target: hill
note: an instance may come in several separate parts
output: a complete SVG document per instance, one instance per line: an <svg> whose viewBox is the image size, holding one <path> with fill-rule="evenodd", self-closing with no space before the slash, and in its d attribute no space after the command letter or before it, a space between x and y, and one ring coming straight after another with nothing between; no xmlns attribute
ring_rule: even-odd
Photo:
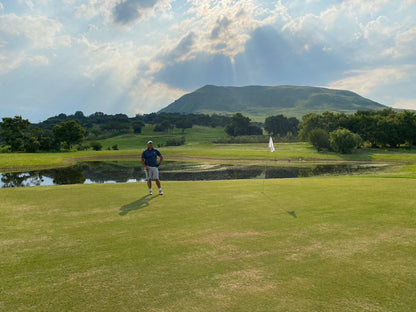
<svg viewBox="0 0 416 312"><path fill-rule="evenodd" d="M310 112L321 113L327 111L353 113L358 110L378 110L386 108L386 106L365 98L351 91L314 87L288 86L274 86L276 87L265 86L226 87L207 85L193 92L183 96L160 111L168 113L203 113L210 114L215 113L229 115L238 112L251 116L259 116L263 117L280 114L290 117L300 117Z"/></svg>

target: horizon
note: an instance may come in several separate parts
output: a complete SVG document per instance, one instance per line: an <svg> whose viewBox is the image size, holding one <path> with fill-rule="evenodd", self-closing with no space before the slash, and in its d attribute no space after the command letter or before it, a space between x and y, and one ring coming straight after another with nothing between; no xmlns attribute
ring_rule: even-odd
<svg viewBox="0 0 416 312"><path fill-rule="evenodd" d="M0 117L20 116L35 123L60 113L71 114L81 110L86 116L100 111L109 114L121 113L131 116L159 111L183 96L207 85L236 87L251 86L295 86L316 87L350 91L388 107L416 110L416 96L413 90L416 75L416 0L389 1L329 0L280 1L264 0L217 1L207 0L178 1L170 0L86 0L17 0L0 0Z"/></svg>

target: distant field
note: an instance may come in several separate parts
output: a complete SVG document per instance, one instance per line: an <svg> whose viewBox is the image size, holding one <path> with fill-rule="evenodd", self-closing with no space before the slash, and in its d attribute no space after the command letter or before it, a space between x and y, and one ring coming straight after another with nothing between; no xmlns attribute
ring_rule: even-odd
<svg viewBox="0 0 416 312"><path fill-rule="evenodd" d="M154 132L151 126L148 125L143 128L141 134L130 134L122 135L98 141L103 145L104 149L111 147L117 143L119 149L133 149L137 148L141 149L146 147L146 142L152 139L155 143L155 148L159 145L166 145L166 140L173 138L180 138L184 135L187 144L204 143L208 143L215 139L226 137L227 135L222 127L213 128L209 127L194 126L190 129L186 129L183 134L181 129L174 129L173 133L167 132Z"/></svg>
<svg viewBox="0 0 416 312"><path fill-rule="evenodd" d="M163 184L165 195L148 197L144 183L59 186L12 189L0 189L0 311L7 311L276 311L414 311L416 307L416 239L415 198L416 180L356 177L270 180L243 180L200 182L169 182Z"/></svg>

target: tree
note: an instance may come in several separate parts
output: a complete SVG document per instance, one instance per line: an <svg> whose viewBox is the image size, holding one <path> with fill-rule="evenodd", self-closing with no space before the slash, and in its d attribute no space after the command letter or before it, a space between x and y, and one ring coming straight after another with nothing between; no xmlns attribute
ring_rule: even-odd
<svg viewBox="0 0 416 312"><path fill-rule="evenodd" d="M347 129L342 129L340 128L330 133L330 138L329 140L331 149L336 152L345 154L346 153L350 153L355 149L361 144L361 139L358 135L353 133Z"/></svg>
<svg viewBox="0 0 416 312"><path fill-rule="evenodd" d="M102 144L100 142L96 141L92 141L91 143L90 141L90 146L93 150L98 151L100 151L102 148Z"/></svg>
<svg viewBox="0 0 416 312"><path fill-rule="evenodd" d="M136 121L132 123L132 126L134 133L141 133L142 129L145 125L142 121Z"/></svg>
<svg viewBox="0 0 416 312"><path fill-rule="evenodd" d="M231 118L231 119L230 123L226 125L225 130L227 134L231 136L252 135L257 135L262 134L262 129L250 123L250 118L244 116L240 113L235 113Z"/></svg>
<svg viewBox="0 0 416 312"><path fill-rule="evenodd" d="M311 130L316 129L323 129L329 132L336 130L340 127L340 118L346 115L342 114L336 114L332 112L325 112L321 114L313 113L308 113L302 117L302 121L299 125L299 138L302 140L308 140L309 134Z"/></svg>
<svg viewBox="0 0 416 312"><path fill-rule="evenodd" d="M309 133L309 142L319 151L325 148L329 148L329 141L330 137L328 132L327 131L323 129L318 128L316 129L312 129Z"/></svg>
<svg viewBox="0 0 416 312"><path fill-rule="evenodd" d="M156 124L154 128L154 131L157 132L162 132L166 131L173 130L174 126L167 120L165 120L160 123L161 124Z"/></svg>
<svg viewBox="0 0 416 312"><path fill-rule="evenodd" d="M25 151L25 142L28 138L25 132L29 127L30 124L29 121L24 119L20 116L16 116L12 118L7 117L2 119L4 121L0 123L0 136L2 141L4 145L8 145L11 147L11 151Z"/></svg>
<svg viewBox="0 0 416 312"><path fill-rule="evenodd" d="M77 123L73 120L69 120L71 121L64 122L59 125L57 125L53 128L53 132L57 141L61 143L65 143L68 149L72 149L71 148L73 144L81 143L84 139L85 129L83 128Z"/></svg>
<svg viewBox="0 0 416 312"><path fill-rule="evenodd" d="M288 118L282 115L277 115L275 116L271 116L266 118L265 121L265 125L264 127L266 131L270 134L274 136L280 135L281 136L285 136L289 134L290 133L294 135L298 134L297 133L297 129L299 122L295 117Z"/></svg>
<svg viewBox="0 0 416 312"><path fill-rule="evenodd" d="M405 141L401 139L399 135L399 124L396 116L391 115L386 117L382 116L377 116L377 127L375 135L376 142L383 147L388 146L393 147L397 147Z"/></svg>
<svg viewBox="0 0 416 312"><path fill-rule="evenodd" d="M182 129L182 133L184 133L185 129L192 128L193 124L192 123L189 119L183 118L177 121L175 126L178 128Z"/></svg>
<svg viewBox="0 0 416 312"><path fill-rule="evenodd" d="M404 140L409 144L409 148L410 146L411 148L416 141L416 114L413 112L408 111L404 111L403 113L398 116L399 125L398 126L398 130L400 134L400 137Z"/></svg>

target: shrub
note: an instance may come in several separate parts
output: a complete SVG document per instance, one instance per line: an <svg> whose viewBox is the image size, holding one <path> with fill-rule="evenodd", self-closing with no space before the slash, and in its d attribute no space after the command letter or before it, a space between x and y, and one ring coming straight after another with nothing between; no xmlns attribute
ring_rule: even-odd
<svg viewBox="0 0 416 312"><path fill-rule="evenodd" d="M116 144L112 146L112 149L115 150L119 150L118 145Z"/></svg>
<svg viewBox="0 0 416 312"><path fill-rule="evenodd" d="M166 146L177 146L184 145L185 143L185 137L180 137L182 138L171 138L166 141Z"/></svg>
<svg viewBox="0 0 416 312"><path fill-rule="evenodd" d="M328 132L327 131L323 129L318 128L316 129L312 129L309 134L309 142L319 151L325 148L329 148L330 145L329 142L330 137Z"/></svg>
<svg viewBox="0 0 416 312"><path fill-rule="evenodd" d="M330 146L332 150L336 152L345 154L346 153L351 153L355 149L360 146L362 140L360 136L354 133L347 129L340 128L330 133Z"/></svg>
<svg viewBox="0 0 416 312"><path fill-rule="evenodd" d="M96 151L100 151L102 148L102 144L96 141L94 141L90 143L90 147L94 150Z"/></svg>
<svg viewBox="0 0 416 312"><path fill-rule="evenodd" d="M89 149L91 147L87 144L80 144L76 146L76 149L79 151L84 151Z"/></svg>
<svg viewBox="0 0 416 312"><path fill-rule="evenodd" d="M10 145L6 145L4 146L0 146L0 153L10 153L11 151L11 147Z"/></svg>

